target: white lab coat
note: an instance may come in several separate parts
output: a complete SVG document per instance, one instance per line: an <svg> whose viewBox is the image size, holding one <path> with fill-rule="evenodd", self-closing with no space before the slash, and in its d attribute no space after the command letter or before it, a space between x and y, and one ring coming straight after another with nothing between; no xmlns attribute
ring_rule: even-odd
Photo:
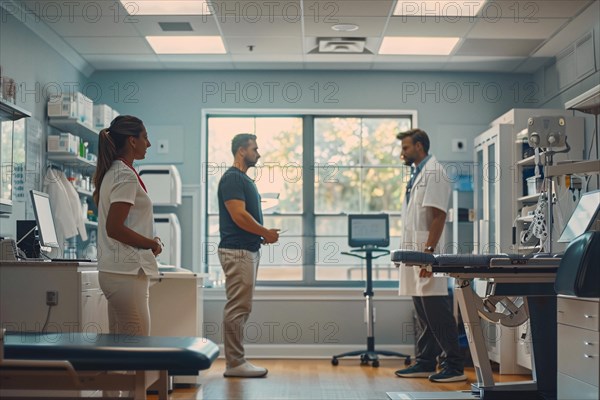
<svg viewBox="0 0 600 400"><path fill-rule="evenodd" d="M433 216L430 206L447 212L451 190L450 184L443 171L443 167L433 155L431 157L417 176L413 185L410 196L410 201L407 205L405 199L402 210L402 232L400 248L405 250L424 251L429 233L429 229ZM399 268L399 294L410 296L436 296L448 294L447 277L419 278L420 266L407 267L403 263ZM437 253L443 248L444 240L443 232L435 251Z"/></svg>
<svg viewBox="0 0 600 400"><path fill-rule="evenodd" d="M87 240L87 235L82 214L82 210L78 195L74 187L66 178L63 172L49 168L46 173L43 184L43 190L49 195L55 228L59 242L62 248L64 240L73 237L79 232L83 240Z"/></svg>

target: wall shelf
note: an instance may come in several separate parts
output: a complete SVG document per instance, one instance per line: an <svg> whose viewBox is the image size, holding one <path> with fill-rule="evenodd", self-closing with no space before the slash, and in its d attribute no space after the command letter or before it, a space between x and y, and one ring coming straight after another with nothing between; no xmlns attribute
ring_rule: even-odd
<svg viewBox="0 0 600 400"><path fill-rule="evenodd" d="M71 133L82 138L85 142L86 141L90 143L96 144L99 136L97 131L96 132L76 119L56 117L49 117L49 125L60 130L60 131L65 132Z"/></svg>
<svg viewBox="0 0 600 400"><path fill-rule="evenodd" d="M31 117L31 113L19 107L14 104L9 103L4 100L0 99L0 120L4 120L15 121L24 118Z"/></svg>
<svg viewBox="0 0 600 400"><path fill-rule="evenodd" d="M96 163L88 160L75 154L67 152L47 152L48 160L63 163L67 167L91 167L95 168Z"/></svg>

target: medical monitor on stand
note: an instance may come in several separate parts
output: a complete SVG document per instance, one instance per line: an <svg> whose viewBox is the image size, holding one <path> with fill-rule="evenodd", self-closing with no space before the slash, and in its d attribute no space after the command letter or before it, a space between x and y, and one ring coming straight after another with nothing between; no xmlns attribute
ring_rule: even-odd
<svg viewBox="0 0 600 400"><path fill-rule="evenodd" d="M48 194L32 190L30 192L36 221L39 234L40 245L45 247L58 248L59 245L52 213Z"/></svg>
<svg viewBox="0 0 600 400"><path fill-rule="evenodd" d="M373 248L389 246L390 239L389 234L389 218L388 214L357 215L352 214L348 216L348 242L349 246L354 248L361 247L371 247Z"/></svg>

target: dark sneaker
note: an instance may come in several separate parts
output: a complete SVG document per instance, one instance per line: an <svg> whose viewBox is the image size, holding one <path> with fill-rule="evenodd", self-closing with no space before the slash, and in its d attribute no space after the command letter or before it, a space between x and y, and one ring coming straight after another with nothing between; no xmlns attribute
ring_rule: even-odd
<svg viewBox="0 0 600 400"><path fill-rule="evenodd" d="M433 382L456 382L468 380L467 379L463 372L455 370L447 369L443 369L441 372L433 374L429 376L429 380Z"/></svg>
<svg viewBox="0 0 600 400"><path fill-rule="evenodd" d="M398 370L394 373L399 377L412 378L426 378L436 371L432 368L426 368L421 364L418 363L410 367L404 369Z"/></svg>

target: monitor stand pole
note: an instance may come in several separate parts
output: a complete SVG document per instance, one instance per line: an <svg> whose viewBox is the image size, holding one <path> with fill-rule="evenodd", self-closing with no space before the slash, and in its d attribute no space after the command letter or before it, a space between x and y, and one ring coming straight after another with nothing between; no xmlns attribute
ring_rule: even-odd
<svg viewBox="0 0 600 400"><path fill-rule="evenodd" d="M342 254L351 256L366 260L366 288L363 294L366 302L367 322L367 349L348 352L333 356L331 362L334 366L339 364L338 358L360 356L360 361L361 365L367 365L370 361L373 367L379 367L379 355L405 358L404 362L406 366L411 363L411 359L410 355L400 353L391 351L379 350L375 350L374 323L374 316L372 272L372 260L386 255L390 254L389 250L381 249L371 246L365 246L365 247L351 250L351 252L342 252ZM354 253L365 253L364 255ZM375 256L374 253L381 253Z"/></svg>

